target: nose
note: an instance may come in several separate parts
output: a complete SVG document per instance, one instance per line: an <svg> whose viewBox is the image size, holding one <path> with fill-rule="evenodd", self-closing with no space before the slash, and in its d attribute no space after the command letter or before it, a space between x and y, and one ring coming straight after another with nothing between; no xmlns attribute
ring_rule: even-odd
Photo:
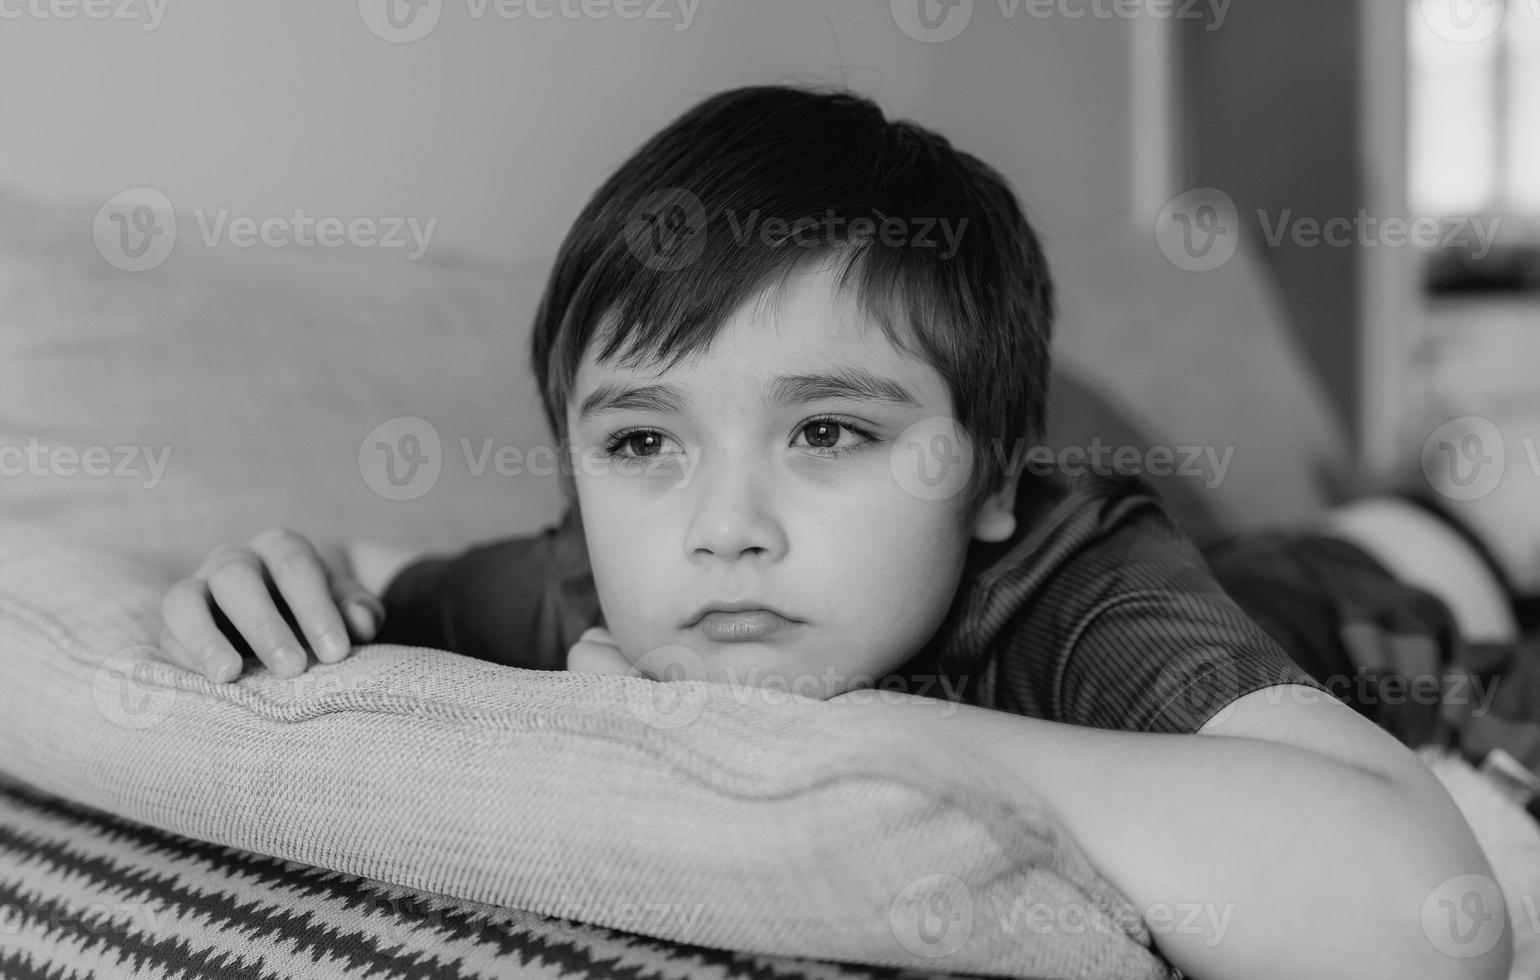
<svg viewBox="0 0 1540 980"><path fill-rule="evenodd" d="M775 487L771 465L762 460L756 462L746 453L734 455L724 449L704 454L692 482L691 517L685 539L685 549L688 559L696 562L712 558L729 561L752 557L765 562L778 560L787 550L784 529L774 513Z"/></svg>

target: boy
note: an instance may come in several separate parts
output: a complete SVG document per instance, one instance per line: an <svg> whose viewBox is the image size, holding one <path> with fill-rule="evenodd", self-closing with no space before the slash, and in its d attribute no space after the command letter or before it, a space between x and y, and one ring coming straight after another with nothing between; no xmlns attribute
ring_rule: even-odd
<svg viewBox="0 0 1540 980"><path fill-rule="evenodd" d="M1326 694L1215 585L1195 547L1138 479L1022 480L1012 460L1042 434L1053 292L1040 246L1007 184L995 171L914 124L888 122L873 103L852 95L758 86L708 98L648 142L597 191L565 241L535 320L533 358L550 424L575 466L563 478L570 509L558 528L408 567L386 589L383 628L363 591L287 531L260 536L249 549L221 549L166 598L170 656L221 681L240 673L240 658L214 618L222 615L270 668L288 676L305 669L306 657L264 580L268 577L321 662L346 655L345 610L357 639L431 645L520 666L642 672L655 679L680 676L848 699L880 679L948 682L929 696L864 705L993 762L1046 800L1101 870L1147 915L1162 953L1193 977L1504 977L1511 947L1488 864L1443 788L1406 748ZM1162 928L1155 917L1185 902L1235 911L1224 933ZM1483 904L1474 931L1442 925L1443 901L1466 909Z"/></svg>

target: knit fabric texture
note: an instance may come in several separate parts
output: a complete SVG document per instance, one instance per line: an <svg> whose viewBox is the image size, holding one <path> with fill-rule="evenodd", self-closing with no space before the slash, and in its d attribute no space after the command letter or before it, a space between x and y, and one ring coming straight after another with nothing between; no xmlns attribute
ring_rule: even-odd
<svg viewBox="0 0 1540 980"><path fill-rule="evenodd" d="M743 700L728 685L514 668L418 647L375 645L286 681L253 663L237 682L219 686L158 658L165 576L117 556L15 528L0 542L0 767L46 793L184 837L453 898L583 921L708 948L944 972L1059 978L1173 976L1138 915L1031 793L967 755L899 728L878 712L795 696ZM645 907L699 908L695 917L630 915Z"/></svg>

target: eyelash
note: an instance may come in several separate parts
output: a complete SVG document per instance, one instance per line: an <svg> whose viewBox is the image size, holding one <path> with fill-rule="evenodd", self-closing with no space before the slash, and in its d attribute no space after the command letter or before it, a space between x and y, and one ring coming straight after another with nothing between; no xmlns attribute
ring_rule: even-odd
<svg viewBox="0 0 1540 980"><path fill-rule="evenodd" d="M822 416L806 420L795 430L800 433L807 428L820 424L836 426L848 430L866 441L849 446L821 447L809 447L817 455L824 458L835 458L862 450L876 444L879 440L866 428L848 419L836 416ZM638 427L617 432L610 436L605 447L606 454L612 458L633 459L647 459L652 457L626 454L620 451L630 439L638 435L649 434L658 435L657 430L644 427Z"/></svg>

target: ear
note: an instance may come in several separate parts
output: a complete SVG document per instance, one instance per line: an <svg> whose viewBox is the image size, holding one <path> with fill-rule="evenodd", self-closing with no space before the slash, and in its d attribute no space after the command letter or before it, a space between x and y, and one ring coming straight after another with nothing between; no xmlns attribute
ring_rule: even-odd
<svg viewBox="0 0 1540 980"><path fill-rule="evenodd" d="M972 521L972 532L974 537L982 541L993 543L1003 542L1014 534L1017 526L1015 503L1020 474L1020 469L1003 476L1000 483L980 505Z"/></svg>

